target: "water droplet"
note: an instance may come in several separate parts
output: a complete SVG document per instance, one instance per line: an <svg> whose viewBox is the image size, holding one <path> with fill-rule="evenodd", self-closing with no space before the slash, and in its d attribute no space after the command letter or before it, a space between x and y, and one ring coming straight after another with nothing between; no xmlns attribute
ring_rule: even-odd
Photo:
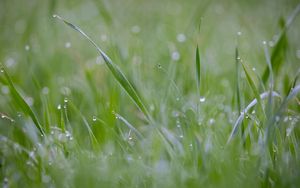
<svg viewBox="0 0 300 188"><path fill-rule="evenodd" d="M242 34L241 30L240 32L239 30L237 33L238 36L241 36Z"/></svg>
<svg viewBox="0 0 300 188"><path fill-rule="evenodd" d="M31 97L25 97L25 100L28 105L31 106L34 104L34 99Z"/></svg>
<svg viewBox="0 0 300 188"><path fill-rule="evenodd" d="M249 119L249 116L247 115L244 117L247 119Z"/></svg>
<svg viewBox="0 0 300 188"><path fill-rule="evenodd" d="M211 125L215 123L215 120L212 118L209 119L209 124Z"/></svg>
<svg viewBox="0 0 300 188"><path fill-rule="evenodd" d="M172 116L175 117L175 118L179 116L179 112L175 110L173 111L172 112Z"/></svg>
<svg viewBox="0 0 300 188"><path fill-rule="evenodd" d="M154 111L155 109L155 107L152 103L150 106L150 111Z"/></svg>
<svg viewBox="0 0 300 188"><path fill-rule="evenodd" d="M66 42L65 44L65 48L70 48L71 47L71 43L70 42Z"/></svg>
<svg viewBox="0 0 300 188"><path fill-rule="evenodd" d="M100 65L104 64L104 60L103 60L102 56L98 56L96 59L96 64Z"/></svg>
<svg viewBox="0 0 300 188"><path fill-rule="evenodd" d="M200 97L199 101L201 102L205 102L206 98L204 97Z"/></svg>
<svg viewBox="0 0 300 188"><path fill-rule="evenodd" d="M181 138L183 138L183 135L178 136Z"/></svg>
<svg viewBox="0 0 300 188"><path fill-rule="evenodd" d="M190 147L194 147L193 146L192 142L191 144L189 144Z"/></svg>
<svg viewBox="0 0 300 188"><path fill-rule="evenodd" d="M265 41L261 42L265 45L268 43Z"/></svg>
<svg viewBox="0 0 300 188"><path fill-rule="evenodd" d="M182 43L183 42L187 41L186 40L186 36L182 33L181 33L177 35L177 41Z"/></svg>
<svg viewBox="0 0 300 188"><path fill-rule="evenodd" d="M103 42L107 41L107 35L103 34L100 36L100 38Z"/></svg>
<svg viewBox="0 0 300 188"><path fill-rule="evenodd" d="M250 113L255 114L257 112L254 110Z"/></svg>
<svg viewBox="0 0 300 188"><path fill-rule="evenodd" d="M178 97L177 96L176 101L179 101L181 99Z"/></svg>
<svg viewBox="0 0 300 188"><path fill-rule="evenodd" d="M8 67L13 67L16 63L15 59L14 59L10 57L5 61L5 65Z"/></svg>
<svg viewBox="0 0 300 188"><path fill-rule="evenodd" d="M133 139L132 137L128 137L128 139L129 141Z"/></svg>
<svg viewBox="0 0 300 188"><path fill-rule="evenodd" d="M25 45L25 50L28 51L30 50L30 46L29 45Z"/></svg>
<svg viewBox="0 0 300 188"><path fill-rule="evenodd" d="M67 103L68 101L67 97L66 99L65 97L64 102Z"/></svg>
<svg viewBox="0 0 300 188"><path fill-rule="evenodd" d="M0 70L1 73L4 73L4 69L2 67Z"/></svg>
<svg viewBox="0 0 300 188"><path fill-rule="evenodd" d="M157 66L160 70L162 67L159 63Z"/></svg>
<svg viewBox="0 0 300 188"><path fill-rule="evenodd" d="M256 71L256 68L254 67L251 69L254 71Z"/></svg>
<svg viewBox="0 0 300 188"><path fill-rule="evenodd" d="M136 34L140 32L141 30L139 26L137 25L133 26L131 29L132 33L135 33Z"/></svg>
<svg viewBox="0 0 300 188"><path fill-rule="evenodd" d="M47 95L49 92L49 88L47 87L43 87L42 90L42 94Z"/></svg>
<svg viewBox="0 0 300 188"><path fill-rule="evenodd" d="M53 18L57 18L58 16L55 14L52 15Z"/></svg>
<svg viewBox="0 0 300 188"><path fill-rule="evenodd" d="M176 128L181 128L181 125L179 124L175 125L178 127Z"/></svg>
<svg viewBox="0 0 300 188"><path fill-rule="evenodd" d="M173 51L175 52L172 52L171 56L172 60L177 61L180 59L180 53L177 51Z"/></svg>
<svg viewBox="0 0 300 188"><path fill-rule="evenodd" d="M57 107L58 111L59 110L61 109L61 105L60 103Z"/></svg>
<svg viewBox="0 0 300 188"><path fill-rule="evenodd" d="M94 122L97 120L96 116L93 116L92 119Z"/></svg>

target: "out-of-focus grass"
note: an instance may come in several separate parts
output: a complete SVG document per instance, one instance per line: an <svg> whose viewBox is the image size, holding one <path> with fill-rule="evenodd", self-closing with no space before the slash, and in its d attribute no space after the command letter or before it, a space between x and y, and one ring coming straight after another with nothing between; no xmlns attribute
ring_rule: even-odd
<svg viewBox="0 0 300 188"><path fill-rule="evenodd" d="M295 16L292 23L289 20L297 8L297 1L191 1L144 1L128 0L120 2L114 1L28 1L2 0L0 4L0 61L5 69L0 74L0 177L3 187L183 187L238 187L242 186L281 187L298 187L300 174L299 147L299 87L298 83L300 51L299 17ZM58 14L79 27L93 39L118 67L124 76L118 80L104 62L94 48L80 35L53 18L52 14Z"/></svg>

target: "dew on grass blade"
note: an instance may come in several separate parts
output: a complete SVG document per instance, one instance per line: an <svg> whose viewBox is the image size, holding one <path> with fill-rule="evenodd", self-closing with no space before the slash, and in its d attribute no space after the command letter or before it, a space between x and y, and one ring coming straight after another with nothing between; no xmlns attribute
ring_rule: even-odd
<svg viewBox="0 0 300 188"><path fill-rule="evenodd" d="M178 34L176 38L178 42L182 43L186 41L186 37L183 33L179 33L181 34Z"/></svg>
<svg viewBox="0 0 300 188"><path fill-rule="evenodd" d="M204 97L200 97L199 101L202 103L205 102L206 98Z"/></svg>
<svg viewBox="0 0 300 188"><path fill-rule="evenodd" d="M57 107L58 110L61 110L61 105L60 103Z"/></svg>
<svg viewBox="0 0 300 188"><path fill-rule="evenodd" d="M180 59L180 53L177 51L173 51L171 55L172 60L177 61Z"/></svg>
<svg viewBox="0 0 300 188"><path fill-rule="evenodd" d="M97 120L96 116L93 116L92 118L92 122L93 120L94 122Z"/></svg>
<svg viewBox="0 0 300 188"><path fill-rule="evenodd" d="M49 94L49 88L47 87L43 87L42 90L42 94L45 95Z"/></svg>

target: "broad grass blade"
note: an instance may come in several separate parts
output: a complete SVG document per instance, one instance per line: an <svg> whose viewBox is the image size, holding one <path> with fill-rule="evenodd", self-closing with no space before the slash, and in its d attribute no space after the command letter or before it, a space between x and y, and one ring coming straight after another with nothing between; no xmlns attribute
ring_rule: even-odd
<svg viewBox="0 0 300 188"><path fill-rule="evenodd" d="M26 102L17 90L14 85L9 75L3 66L1 69L1 73L3 73L5 78L6 78L9 89L12 96L13 100L15 100L17 105L21 108L25 115L26 114L30 116L30 117L41 134L41 135L45 135L45 133L37 117L31 108Z"/></svg>

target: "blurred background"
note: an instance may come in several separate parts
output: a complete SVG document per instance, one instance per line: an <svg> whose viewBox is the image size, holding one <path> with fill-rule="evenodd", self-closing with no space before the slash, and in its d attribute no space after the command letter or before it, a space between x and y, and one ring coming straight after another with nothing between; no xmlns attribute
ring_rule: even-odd
<svg viewBox="0 0 300 188"><path fill-rule="evenodd" d="M0 141L4 143L0 145L1 179L17 186L25 182L28 187L45 185L91 187L103 182L113 186L118 182L121 187L145 185L173 185L169 187L184 185L175 183L187 182L186 186L215 183L227 187L233 182L237 185L254 185L260 185L269 172L264 163L259 167L259 146L262 133L253 126L252 144L246 156L244 146L222 149L239 114L236 103L236 76L238 71L240 81L241 103L240 107L245 108L254 97L241 66L236 71L236 47L243 62L247 63L258 77L262 77L267 65L264 50L264 44L274 57L275 90L283 96L288 94L291 84L299 70L300 52L300 18L296 17L291 24L290 18L298 4L299 0L183 0L84 0L0 0L0 63L4 66L20 94L36 115L45 130L49 140L41 138L26 110L22 109L5 76L0 75L0 112L3 116L0 120ZM53 17L55 13L84 30L120 68L139 93L156 122L177 153L170 157L163 141L117 82L93 46L77 32ZM282 152L280 165L273 167L270 178L284 182L297 182L299 175L299 145L296 136L287 140L285 148L292 148L290 152ZM201 62L201 75L200 98L197 92L195 61L195 53L197 44L199 46ZM288 129L292 121L298 122L299 106L292 102L288 112L291 118L280 122ZM147 138L139 141L137 136L116 117L115 113L121 114L130 123ZM194 161L199 162L199 169L195 169ZM10 138L13 147L3 138ZM268 89L268 83L265 89L259 88L260 93ZM244 120L252 126L253 120ZM299 127L295 130L295 135L299 135ZM25 152L20 152L19 146L23 147ZM257 117L263 119L258 110ZM34 184L40 181L46 184ZM98 173L102 175L99 180Z"/></svg>
<svg viewBox="0 0 300 188"><path fill-rule="evenodd" d="M43 96L47 96L50 109L57 114L56 109L62 102L64 98L71 98L77 107L90 119L94 115L107 114L114 110L128 114L128 118L137 121L135 108L107 70L97 51L81 36L51 16L56 13L69 21L81 27L111 58L124 72L152 108L157 108L162 101L156 100L165 95L165 89L172 81L171 91L176 99L180 95L188 100L197 97L195 90L195 50L197 43L200 48L202 72L202 95L208 97L212 95L216 97L218 101L230 103L233 97L234 87L235 48L238 47L241 58L251 66L258 75L262 75L266 65L263 49L263 42L265 40L271 52L280 35L285 21L297 5L297 1L288 0L264 1L255 0L251 1L194 1L190 0L184 1L175 0L169 1L137 1L133 0L115 1L60 1L52 0L46 1L30 0L26 1L6 0L0 0L0 60L7 68L16 86L21 92L27 102L40 117L43 113ZM299 34L300 19L296 18L288 29L284 51L284 64L275 78L280 80L275 88L283 92L285 79L287 83L293 79L299 66L300 52ZM17 116L18 109L10 103L9 90L6 85L2 83L0 95L0 112L6 113L13 117ZM242 82L242 89L248 87L246 82ZM248 99L250 94L246 91L245 95ZM163 70L157 69L158 64ZM199 33L200 21L201 28Z"/></svg>

